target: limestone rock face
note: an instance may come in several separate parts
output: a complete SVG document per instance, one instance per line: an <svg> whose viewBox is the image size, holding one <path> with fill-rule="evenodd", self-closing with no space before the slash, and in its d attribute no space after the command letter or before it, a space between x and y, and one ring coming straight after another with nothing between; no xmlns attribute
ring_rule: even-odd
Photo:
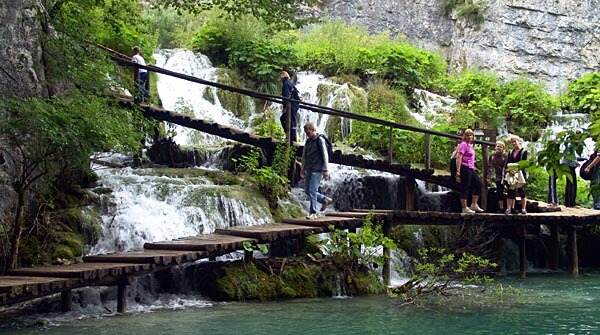
<svg viewBox="0 0 600 335"><path fill-rule="evenodd" d="M47 97L47 92L42 65L42 54L38 37L39 22L33 17L33 11L29 8L36 2L32 0L2 0L0 6L0 97L4 98ZM6 143L0 136L0 223L6 226L14 217L15 202L16 197L12 189L10 176L15 174L16 165L10 157L17 157L17 151L5 147ZM0 118L6 117L5 111L0 111Z"/></svg>
<svg viewBox="0 0 600 335"><path fill-rule="evenodd" d="M568 80L577 78L588 73L600 70L600 0L573 1L569 0L490 0L484 14L485 22L478 26L457 17L454 12L450 17L444 17L440 7L441 0L326 0L328 15L365 26L372 32L390 31L394 35L404 35L414 44L429 50L442 50L446 56L451 68L459 70L475 67L495 71L503 78L508 79L525 76L532 80L545 83L548 91L555 94L563 93Z"/></svg>
<svg viewBox="0 0 600 335"><path fill-rule="evenodd" d="M27 97L32 96L43 97L47 95L44 79L42 64L42 54L38 37L38 31L42 27L34 16L34 11L30 9L35 1L27 0L14 0L12 1L1 1L0 6L0 43L3 47L0 50L0 91L1 97Z"/></svg>

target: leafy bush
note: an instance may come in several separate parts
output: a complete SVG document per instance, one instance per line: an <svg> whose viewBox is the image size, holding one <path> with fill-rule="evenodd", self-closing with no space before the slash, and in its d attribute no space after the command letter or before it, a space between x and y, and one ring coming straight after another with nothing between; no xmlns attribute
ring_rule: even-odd
<svg viewBox="0 0 600 335"><path fill-rule="evenodd" d="M294 157L295 151L295 147L286 147L285 144L279 144L276 148L271 166L261 166L260 161L261 154L260 150L255 148L239 159L233 159L236 164L236 170L246 172L251 176L260 190L268 201L271 209L275 210L278 206L278 198L286 196L289 188L289 180L287 177L287 172Z"/></svg>
<svg viewBox="0 0 600 335"><path fill-rule="evenodd" d="M538 140L542 130L550 124L550 117L557 106L556 101L547 93L543 89L541 85L533 83L526 78L521 78L502 85L501 93L501 101L500 110L506 117L507 127L509 131L531 141Z"/></svg>

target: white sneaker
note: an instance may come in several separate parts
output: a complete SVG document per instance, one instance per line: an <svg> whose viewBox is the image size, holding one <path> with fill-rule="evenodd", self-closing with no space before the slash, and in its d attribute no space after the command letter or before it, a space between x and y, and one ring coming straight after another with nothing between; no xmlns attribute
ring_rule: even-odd
<svg viewBox="0 0 600 335"><path fill-rule="evenodd" d="M318 218L317 214L315 214L313 213L306 217L306 219L310 220L314 220Z"/></svg>
<svg viewBox="0 0 600 335"><path fill-rule="evenodd" d="M462 209L462 213L471 213L469 214L475 213L475 211L467 207L466 207Z"/></svg>
<svg viewBox="0 0 600 335"><path fill-rule="evenodd" d="M483 209L478 206L478 204L474 204L470 206L470 208L472 211L480 213L485 212Z"/></svg>

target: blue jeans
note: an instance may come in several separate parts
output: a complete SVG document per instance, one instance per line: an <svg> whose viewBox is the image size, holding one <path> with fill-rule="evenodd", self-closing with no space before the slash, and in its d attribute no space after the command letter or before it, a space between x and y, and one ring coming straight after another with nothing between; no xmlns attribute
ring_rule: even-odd
<svg viewBox="0 0 600 335"><path fill-rule="evenodd" d="M320 172L312 172L306 171L305 176L305 193L309 196L310 200L310 205L309 214L317 214L317 208L316 210L317 203L324 203L327 201L327 197L325 195L318 193L318 188L320 184L322 177L323 172L319 171Z"/></svg>
<svg viewBox="0 0 600 335"><path fill-rule="evenodd" d="M140 90L143 96L142 98L144 98L148 96L149 94L148 90L146 88L146 82L148 79L148 72L139 72L139 77L137 83Z"/></svg>

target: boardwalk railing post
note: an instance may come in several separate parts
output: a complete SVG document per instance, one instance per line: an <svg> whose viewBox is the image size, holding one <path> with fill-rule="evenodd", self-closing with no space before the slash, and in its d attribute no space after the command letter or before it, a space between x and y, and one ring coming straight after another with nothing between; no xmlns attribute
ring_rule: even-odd
<svg viewBox="0 0 600 335"><path fill-rule="evenodd" d="M430 144L431 137L430 133L425 133L425 169L430 169L431 167L431 142Z"/></svg>
<svg viewBox="0 0 600 335"><path fill-rule="evenodd" d="M406 177L404 183L405 204L404 209L408 211L413 211L414 209L414 205L416 197L416 183L414 178L410 177Z"/></svg>
<svg viewBox="0 0 600 335"><path fill-rule="evenodd" d="M70 289L61 292L61 311L64 312L68 312L72 310L72 290Z"/></svg>
<svg viewBox="0 0 600 335"><path fill-rule="evenodd" d="M117 312L122 314L126 313L126 307L127 289L128 281L126 280L119 280L117 284L118 295L117 298Z"/></svg>
<svg viewBox="0 0 600 335"><path fill-rule="evenodd" d="M390 127L389 136L389 143L388 154L389 164L393 163L392 162L393 154L393 127Z"/></svg>
<svg viewBox="0 0 600 335"><path fill-rule="evenodd" d="M526 275L527 266L526 247L526 224L522 223L521 223L519 227L520 232L519 233L521 236L521 240L519 245L520 267L520 279L525 279Z"/></svg>
<svg viewBox="0 0 600 335"><path fill-rule="evenodd" d="M550 230L549 253L550 258L548 264L549 269L554 270L558 270L559 258L559 250L560 244L559 242L558 225L556 224L549 225Z"/></svg>
<svg viewBox="0 0 600 335"><path fill-rule="evenodd" d="M569 265L570 273L575 276L577 276L579 272L578 267L578 262L577 239L577 234L576 227L571 226L567 228L568 234L567 247L567 251L570 263Z"/></svg>
<svg viewBox="0 0 600 335"><path fill-rule="evenodd" d="M482 208L486 209L487 207L487 192L488 188L487 181L489 176L488 175L488 169L489 171L488 164L488 149L487 145L483 144L482 145L482 182L483 180L482 186L482 190L480 199L481 201Z"/></svg>

